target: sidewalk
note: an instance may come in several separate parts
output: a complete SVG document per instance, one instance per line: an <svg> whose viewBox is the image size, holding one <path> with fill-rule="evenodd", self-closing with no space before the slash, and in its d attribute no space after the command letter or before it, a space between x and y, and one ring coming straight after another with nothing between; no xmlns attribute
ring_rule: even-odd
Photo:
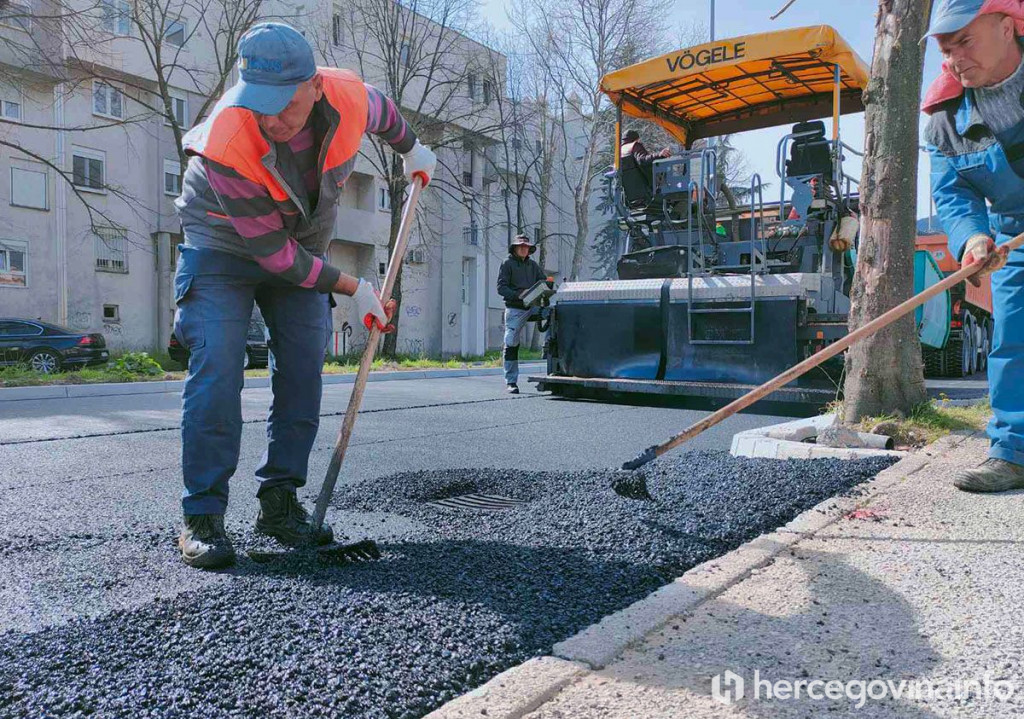
<svg viewBox="0 0 1024 719"><path fill-rule="evenodd" d="M0 388L0 402L18 400L59 399L82 397L147 394L182 391L183 380L165 381L144 381L120 383L71 384ZM502 367L483 367L479 368L420 370L391 370L369 372L368 382L502 375ZM356 372L341 374L322 374L323 385L350 384L355 382ZM270 377L246 377L243 389L270 387ZM542 362L524 362L519 365L522 378L533 372L542 371L546 365Z"/></svg>
<svg viewBox="0 0 1024 719"><path fill-rule="evenodd" d="M533 719L668 719L726 717L1007 717L1024 715L1024 491L987 497L956 491L949 482L958 465L983 461L988 445L986 438L952 436L904 460L875 478L861 496L827 501L776 532L760 538L719 559L697 567L653 595L554 647L554 657L531 660L431 714L431 719L518 717ZM723 674L716 698L711 679Z"/></svg>

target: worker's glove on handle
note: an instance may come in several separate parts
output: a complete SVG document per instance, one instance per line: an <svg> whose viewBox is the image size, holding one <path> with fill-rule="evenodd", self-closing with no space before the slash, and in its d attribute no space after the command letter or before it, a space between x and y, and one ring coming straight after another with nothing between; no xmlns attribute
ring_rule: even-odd
<svg viewBox="0 0 1024 719"><path fill-rule="evenodd" d="M355 303L357 316L369 331L374 325L383 333L389 333L395 330L394 326L390 324L390 320L394 313L396 306L395 300L390 300L386 307L381 303L378 292L365 279L360 279L356 291L352 297Z"/></svg>
<svg viewBox="0 0 1024 719"><path fill-rule="evenodd" d="M972 236L968 239L964 249L962 266L980 263L982 268L967 279L976 287L980 286L982 277L999 270L1007 263L1007 251L1003 248L997 248L993 239L988 235L979 233Z"/></svg>
<svg viewBox="0 0 1024 719"><path fill-rule="evenodd" d="M411 183L415 177L419 177L424 188L428 185L435 171L437 160L435 153L417 140L411 150L403 155L404 175Z"/></svg>

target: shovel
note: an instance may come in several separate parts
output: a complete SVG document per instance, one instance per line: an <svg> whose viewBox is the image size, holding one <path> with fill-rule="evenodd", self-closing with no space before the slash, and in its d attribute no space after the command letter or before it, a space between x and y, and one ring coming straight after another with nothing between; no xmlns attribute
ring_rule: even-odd
<svg viewBox="0 0 1024 719"><path fill-rule="evenodd" d="M371 324L366 347L362 355L346 412L315 507L311 521L312 527L318 527L323 523L352 434L381 334L376 322ZM402 212L402 217L393 253L390 258L380 299L384 306L390 300L405 254L418 200L423 186L422 180L417 176L413 181ZM337 563L357 562L377 559L381 554L375 542L366 539L352 544L333 543L320 547L309 544L298 547L291 554L312 555L323 561ZM254 560L261 561L281 557L283 553L249 553Z"/></svg>

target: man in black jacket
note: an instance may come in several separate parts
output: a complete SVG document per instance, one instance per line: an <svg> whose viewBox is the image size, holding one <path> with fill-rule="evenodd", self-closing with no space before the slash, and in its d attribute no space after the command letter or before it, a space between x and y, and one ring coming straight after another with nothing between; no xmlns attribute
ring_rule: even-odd
<svg viewBox="0 0 1024 719"><path fill-rule="evenodd" d="M525 235L520 234L515 237L509 247L509 256L502 264L498 272L497 291L505 300L504 371L508 393L518 394L518 355L520 336L522 330L535 312L526 307L521 299L521 294L545 278L543 271L537 263L529 258L537 249Z"/></svg>

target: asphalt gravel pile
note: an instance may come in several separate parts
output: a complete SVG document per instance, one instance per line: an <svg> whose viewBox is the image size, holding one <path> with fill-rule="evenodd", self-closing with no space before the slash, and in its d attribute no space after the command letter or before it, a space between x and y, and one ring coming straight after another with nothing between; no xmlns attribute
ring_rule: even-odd
<svg viewBox="0 0 1024 719"><path fill-rule="evenodd" d="M375 563L341 566L323 565L300 555L267 564L241 560L232 580L220 586L32 633L0 633L0 716L218 717L223 716L416 718L528 658L548 653L552 645L651 592L687 569L774 528L828 497L849 491L890 464L886 458L858 461L776 461L733 458L723 452L693 452L659 460L645 469L654 502L627 500L610 490L613 471L550 473L468 469L400 474L342 489L335 500L338 509L401 515L405 533L381 543L383 558ZM523 500L512 508L488 513L437 507L429 502L471 492ZM236 537L238 549L256 545L253 536Z"/></svg>

